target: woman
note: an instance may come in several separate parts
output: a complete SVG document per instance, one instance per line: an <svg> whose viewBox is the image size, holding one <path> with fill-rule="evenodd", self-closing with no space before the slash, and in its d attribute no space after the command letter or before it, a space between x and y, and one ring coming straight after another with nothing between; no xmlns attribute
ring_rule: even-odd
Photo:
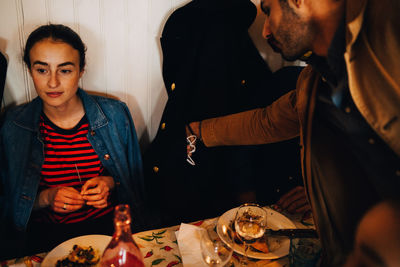
<svg viewBox="0 0 400 267"><path fill-rule="evenodd" d="M112 209L118 203L127 203L131 205L134 221L133 226L137 229L143 228L143 182L141 157L134 125L127 106L119 101L97 96L90 96L77 86L84 72L85 64L85 46L79 36L72 30L64 25L43 25L31 33L25 47L24 58L38 95L32 102L18 107L7 113L0 134L0 175L3 189L0 198L1 240L7 240L6 246L14 250L13 243L21 249L22 239L26 240L27 248L19 253L25 254L29 252L46 251L61 242L74 236L95 233L111 234L113 230L112 223Z"/></svg>

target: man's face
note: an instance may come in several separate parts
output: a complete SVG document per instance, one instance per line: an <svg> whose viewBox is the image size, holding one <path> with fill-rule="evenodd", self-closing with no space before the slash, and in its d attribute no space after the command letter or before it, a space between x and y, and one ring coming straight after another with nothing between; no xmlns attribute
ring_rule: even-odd
<svg viewBox="0 0 400 267"><path fill-rule="evenodd" d="M283 3L278 0L261 0L261 8L266 15L263 31L263 35L275 52L277 52L281 54L283 58L290 61L298 59L307 52L311 50L311 46L314 34L313 26L312 22L302 19L296 12L296 7L289 6L289 0Z"/></svg>

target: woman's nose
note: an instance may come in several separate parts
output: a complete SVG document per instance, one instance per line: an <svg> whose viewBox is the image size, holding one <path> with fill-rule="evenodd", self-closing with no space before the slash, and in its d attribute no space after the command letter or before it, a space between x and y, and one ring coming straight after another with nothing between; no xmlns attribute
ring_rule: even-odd
<svg viewBox="0 0 400 267"><path fill-rule="evenodd" d="M268 39L271 34L271 32L269 26L269 18L266 18L264 24L263 28L262 35L265 39Z"/></svg>
<svg viewBox="0 0 400 267"><path fill-rule="evenodd" d="M56 88L59 84L59 80L57 74L58 73L51 73L48 81L48 86L51 88Z"/></svg>

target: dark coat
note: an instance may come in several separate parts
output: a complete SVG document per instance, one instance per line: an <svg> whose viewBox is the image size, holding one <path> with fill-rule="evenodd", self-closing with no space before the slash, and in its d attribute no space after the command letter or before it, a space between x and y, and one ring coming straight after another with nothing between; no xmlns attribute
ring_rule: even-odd
<svg viewBox="0 0 400 267"><path fill-rule="evenodd" d="M0 127L2 126L3 120L2 108L3 104L3 97L5 81L6 77L7 67L7 61L4 55L0 52ZM0 183L0 197L4 194L3 191L3 187L4 187L2 183Z"/></svg>
<svg viewBox="0 0 400 267"><path fill-rule="evenodd" d="M7 65L7 61L3 54L0 51L0 108L1 110L3 96L5 81L6 77Z"/></svg>
<svg viewBox="0 0 400 267"><path fill-rule="evenodd" d="M190 122L237 112L257 107L265 106L284 93L276 89L275 78L249 37L248 30L256 15L256 7L248 0L195 0L176 10L167 20L161 38L163 57L163 76L168 95L168 101L164 110L157 135L144 155L145 179L149 196L155 202L150 204L157 209L163 225L190 221L220 215L226 210L240 204L237 200L240 193L266 186L269 179L283 181L268 163L260 160L265 159L262 146L257 146L204 148L201 143L197 143L197 150L194 155L195 167L186 162L186 140L185 125ZM283 157L294 155L294 168L286 168L294 173L284 176L301 177L298 167L297 144L289 153L282 153ZM275 201L277 197L270 195L271 188L266 188L267 202ZM295 80L298 73L297 69L293 73L289 90L295 87ZM289 151L289 147L285 148L281 147L282 151ZM294 187L290 182L288 187Z"/></svg>

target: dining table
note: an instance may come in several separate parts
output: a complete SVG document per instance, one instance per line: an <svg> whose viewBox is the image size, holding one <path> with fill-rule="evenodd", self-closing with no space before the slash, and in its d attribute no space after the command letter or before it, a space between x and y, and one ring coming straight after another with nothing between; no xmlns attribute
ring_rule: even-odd
<svg viewBox="0 0 400 267"><path fill-rule="evenodd" d="M165 267L180 266L184 266L177 239L176 232L179 231L181 225L167 227L158 229L154 229L136 233L132 235L134 239L141 251L144 259L145 266ZM9 259L11 260L0 261L0 267L38 267L49 252L44 252L33 255L29 255L19 258ZM296 228L304 229L315 228L312 217L305 218L303 214L291 214L284 211L279 211L285 216L291 220L295 224ZM253 266L262 267L289 267L289 256L285 256L277 259L252 259ZM203 228L206 228L213 224L217 223L219 217L216 217L189 223L189 224ZM239 258L241 255L234 253L232 259L227 266L229 267L238 266Z"/></svg>

